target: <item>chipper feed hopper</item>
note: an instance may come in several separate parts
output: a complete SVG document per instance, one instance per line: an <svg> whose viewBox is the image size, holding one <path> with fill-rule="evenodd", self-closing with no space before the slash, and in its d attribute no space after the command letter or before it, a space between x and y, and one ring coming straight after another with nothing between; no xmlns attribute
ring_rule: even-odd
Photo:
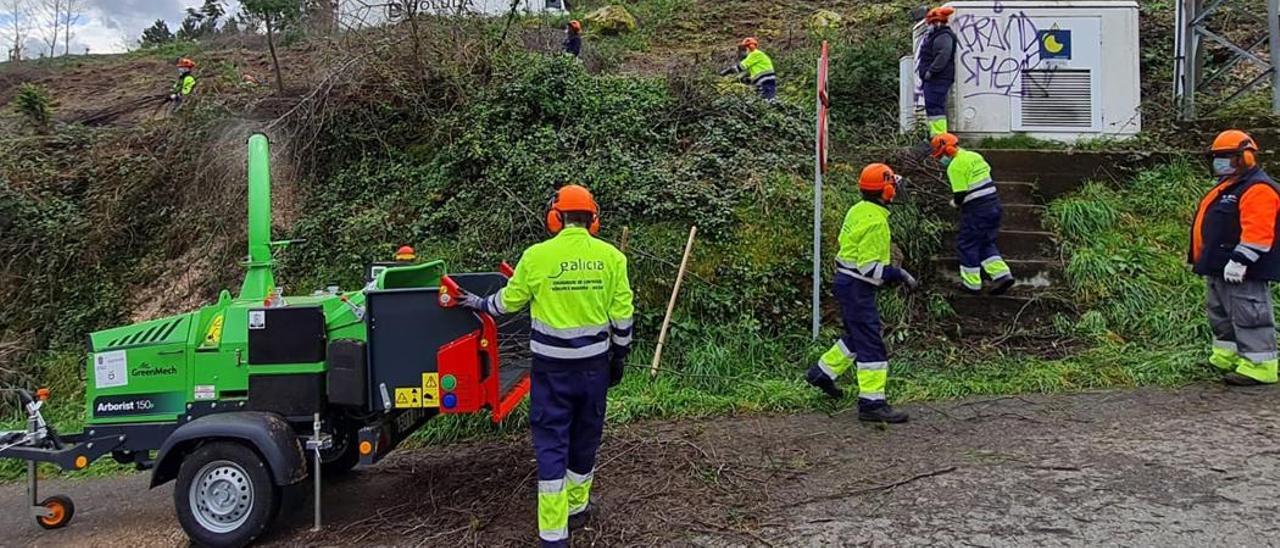
<svg viewBox="0 0 1280 548"><path fill-rule="evenodd" d="M224 290L215 303L195 311L90 334L85 376L85 429L80 434L60 434L44 421L40 409L49 394L18 391L30 424L25 431L0 433L0 457L28 460L30 506L38 524L49 529L66 526L75 511L70 498L60 496L37 500L36 462L49 462L68 470L81 469L104 455L152 472L152 488L176 480L174 499L178 520L191 539L206 546L246 545L268 528L279 510L281 489L311 476L318 494L321 476L376 462L434 415L489 412L494 422L501 421L528 394L528 316L494 317L455 307L460 287L483 295L504 286L511 270L504 265L500 272L449 274L441 260L382 269L368 286L358 291L322 290L304 296L283 296L273 276L273 251L288 244L269 240L271 219L268 139L256 134L248 142L248 256L243 284L237 297Z"/></svg>

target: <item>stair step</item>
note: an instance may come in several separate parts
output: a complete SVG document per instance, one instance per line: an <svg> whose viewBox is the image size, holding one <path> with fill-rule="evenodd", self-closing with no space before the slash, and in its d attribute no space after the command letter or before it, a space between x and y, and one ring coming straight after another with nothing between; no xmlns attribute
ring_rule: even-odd
<svg viewBox="0 0 1280 548"><path fill-rule="evenodd" d="M1016 204L1042 204L1043 202L1035 183L1029 182L1008 181L1010 182L998 181L996 184L1002 202L1007 205Z"/></svg>
<svg viewBox="0 0 1280 548"><path fill-rule="evenodd" d="M1002 222L1002 228L1007 230L1040 231L1043 227L1043 218L1047 211L1045 206L1037 205L1004 203L1003 208L1004 212ZM960 214L958 210L949 209L944 216L953 222L958 222Z"/></svg>
<svg viewBox="0 0 1280 548"><path fill-rule="evenodd" d="M1030 260L1054 258L1058 256L1058 246L1053 233L1044 231L1030 230L1003 230L998 234L997 245L1004 259L1026 259ZM955 242L956 231L952 230L945 232L944 241Z"/></svg>
<svg viewBox="0 0 1280 548"><path fill-rule="evenodd" d="M977 318L980 324L998 327L1012 325L1008 322L1030 323L1050 321L1055 314L1070 309L1064 301L1037 295L1029 296L1025 294L1010 294L1001 296L957 294L948 297L948 301L958 316Z"/></svg>
<svg viewBox="0 0 1280 548"><path fill-rule="evenodd" d="M1036 290L1056 286L1065 282L1065 278L1062 263L1056 260L1038 259L1027 260L1011 259L1006 260L1016 280L1015 292L1025 288L1029 290ZM934 271L941 279L950 280L958 284L958 275L959 261L957 257L937 257L932 260Z"/></svg>

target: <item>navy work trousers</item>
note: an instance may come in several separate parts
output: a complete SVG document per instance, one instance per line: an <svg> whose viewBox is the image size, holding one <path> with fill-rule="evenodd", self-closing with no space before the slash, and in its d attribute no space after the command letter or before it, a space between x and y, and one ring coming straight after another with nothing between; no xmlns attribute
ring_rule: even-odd
<svg viewBox="0 0 1280 548"><path fill-rule="evenodd" d="M923 81L922 88L925 105L926 115L931 117L946 116L947 98L953 83L949 81Z"/></svg>
<svg viewBox="0 0 1280 548"><path fill-rule="evenodd" d="M571 367L542 363L535 357L532 366L530 420L539 480L557 480L565 477L568 470L580 475L590 474L593 470L605 420L606 401L609 379L608 361L606 357L586 361L580 366Z"/></svg>
<svg viewBox="0 0 1280 548"><path fill-rule="evenodd" d="M887 354L882 337L882 322L877 308L876 295L877 287L865 282L842 275L836 275L833 291L840 305L844 329L842 340L847 348L857 355L857 362L881 362L887 360Z"/></svg>
<svg viewBox="0 0 1280 548"><path fill-rule="evenodd" d="M961 267L966 268L980 268L985 260L1001 257L996 244L1002 221L1003 209L998 199L988 197L977 202L962 205L960 224L956 245Z"/></svg>

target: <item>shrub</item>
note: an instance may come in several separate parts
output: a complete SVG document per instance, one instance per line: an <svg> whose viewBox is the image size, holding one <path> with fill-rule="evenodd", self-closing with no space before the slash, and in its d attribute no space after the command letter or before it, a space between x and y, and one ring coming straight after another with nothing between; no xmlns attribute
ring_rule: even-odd
<svg viewBox="0 0 1280 548"><path fill-rule="evenodd" d="M24 117L25 121L34 128L41 131L47 130L52 119L52 101L46 88L39 84L27 82L21 85L14 100L15 110Z"/></svg>

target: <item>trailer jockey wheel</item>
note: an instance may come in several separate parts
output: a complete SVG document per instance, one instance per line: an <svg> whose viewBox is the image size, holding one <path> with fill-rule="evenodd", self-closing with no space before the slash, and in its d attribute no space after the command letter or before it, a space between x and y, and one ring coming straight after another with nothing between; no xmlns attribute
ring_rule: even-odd
<svg viewBox="0 0 1280 548"><path fill-rule="evenodd" d="M75 508L72 500L68 497L61 495L55 495L47 498L40 502L40 506L46 510L47 515L38 517L36 519L39 525L45 529L58 529L66 526L71 520L74 515Z"/></svg>

